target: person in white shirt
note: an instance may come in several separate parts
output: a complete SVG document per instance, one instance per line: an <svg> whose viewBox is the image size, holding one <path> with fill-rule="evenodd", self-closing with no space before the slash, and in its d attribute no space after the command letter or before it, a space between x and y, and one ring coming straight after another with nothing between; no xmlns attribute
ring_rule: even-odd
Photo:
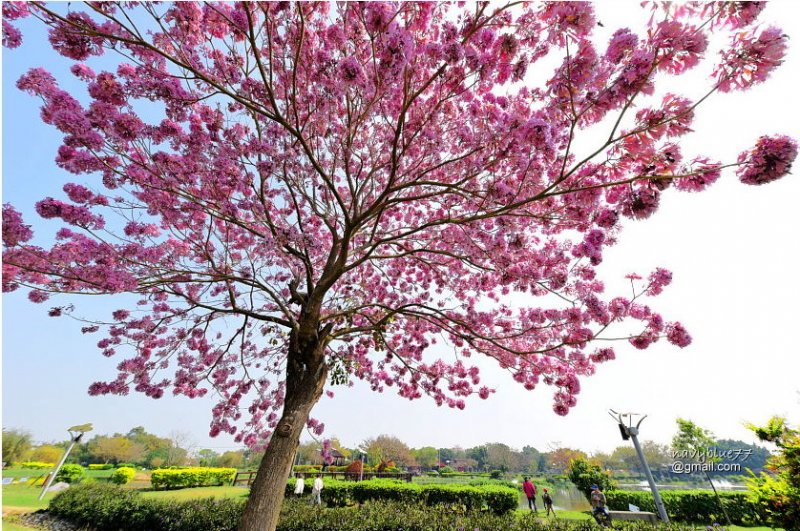
<svg viewBox="0 0 800 531"><path fill-rule="evenodd" d="M324 487L324 484L321 475L317 475L317 476L313 483L312 491L311 504L321 505L321 492Z"/></svg>
<svg viewBox="0 0 800 531"><path fill-rule="evenodd" d="M302 475L298 475L295 486L294 494L298 497L302 496L304 492L305 483Z"/></svg>

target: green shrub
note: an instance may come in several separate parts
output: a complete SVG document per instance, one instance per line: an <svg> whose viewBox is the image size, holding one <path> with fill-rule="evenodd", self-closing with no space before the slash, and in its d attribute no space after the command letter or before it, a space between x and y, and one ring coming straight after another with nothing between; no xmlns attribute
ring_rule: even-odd
<svg viewBox="0 0 800 531"><path fill-rule="evenodd" d="M697 490L665 490L660 493L667 512L671 519L686 522L703 523L724 522L724 517L713 491ZM719 495L733 524L750 524L758 522L757 511L746 492L720 492ZM628 510L628 503L638 506L642 511L657 512L652 495L649 491L638 491L614 490L605 493L610 510Z"/></svg>
<svg viewBox="0 0 800 531"><path fill-rule="evenodd" d="M500 470L492 470L490 473L490 477L493 479L501 479L503 476L503 472Z"/></svg>
<svg viewBox="0 0 800 531"><path fill-rule="evenodd" d="M65 482L71 484L79 482L85 474L84 469L81 465L73 464L64 464L58 472L55 478L55 482Z"/></svg>
<svg viewBox="0 0 800 531"><path fill-rule="evenodd" d="M89 464L88 467L89 470L109 470L115 468L114 464L108 463L104 463L106 464Z"/></svg>
<svg viewBox="0 0 800 531"><path fill-rule="evenodd" d="M452 467L448 466L444 466L439 469L439 473L442 474L451 474L455 472L455 471Z"/></svg>
<svg viewBox="0 0 800 531"><path fill-rule="evenodd" d="M135 476L136 473L134 468L128 467L120 467L115 470L110 477L110 481L115 484L119 485L123 485L131 482Z"/></svg>
<svg viewBox="0 0 800 531"><path fill-rule="evenodd" d="M155 490L166 489L207 486L219 486L231 483L236 475L236 469L232 468L220 468L198 467L175 468L171 467L154 470L151 474L151 484Z"/></svg>
<svg viewBox="0 0 800 531"><path fill-rule="evenodd" d="M113 467L120 468L131 468L136 469L136 465L132 463L117 463L117 464L109 468L115 468Z"/></svg>
<svg viewBox="0 0 800 531"><path fill-rule="evenodd" d="M50 463L35 461L29 461L27 462L23 462L18 465L20 468L31 469L41 469L54 468L56 463Z"/></svg>
<svg viewBox="0 0 800 531"><path fill-rule="evenodd" d="M568 475L570 480L584 495L588 501L590 501L592 485L598 485L602 491L606 494L617 487L611 477L610 472L603 470L599 465L591 463L587 460L579 457L571 460L569 464Z"/></svg>

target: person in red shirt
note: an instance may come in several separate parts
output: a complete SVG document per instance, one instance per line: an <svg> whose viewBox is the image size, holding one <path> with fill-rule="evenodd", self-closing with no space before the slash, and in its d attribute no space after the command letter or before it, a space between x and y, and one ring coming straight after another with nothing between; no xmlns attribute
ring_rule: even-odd
<svg viewBox="0 0 800 531"><path fill-rule="evenodd" d="M524 480L522 486L525 494L528 500L528 506L532 511L537 512L535 496L537 492L535 485L530 481L528 477L524 477Z"/></svg>

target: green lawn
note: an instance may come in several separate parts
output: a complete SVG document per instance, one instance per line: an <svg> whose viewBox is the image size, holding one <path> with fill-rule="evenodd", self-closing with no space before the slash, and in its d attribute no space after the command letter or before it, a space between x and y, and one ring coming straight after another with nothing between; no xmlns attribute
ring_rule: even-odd
<svg viewBox="0 0 800 531"><path fill-rule="evenodd" d="M37 499L41 491L41 487L37 487L26 485L11 484L2 486L2 502L4 510L8 507L31 509L30 511L46 508L50 499L56 494L54 493L47 493L42 501Z"/></svg>
<svg viewBox="0 0 800 531"><path fill-rule="evenodd" d="M21 525L17 522L15 517L11 517L7 518L2 518L2 529L5 531L30 531L36 528L26 527Z"/></svg>

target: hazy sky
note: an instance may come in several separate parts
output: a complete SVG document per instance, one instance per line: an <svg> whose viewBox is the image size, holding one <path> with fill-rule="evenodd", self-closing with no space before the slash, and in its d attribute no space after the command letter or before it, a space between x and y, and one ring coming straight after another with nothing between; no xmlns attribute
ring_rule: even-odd
<svg viewBox="0 0 800 531"><path fill-rule="evenodd" d="M472 400L464 411L437 408L429 399L410 402L391 394L376 394L357 382L353 389L336 388L336 398L323 400L312 414L326 423L326 435L337 436L349 447L380 433L394 434L413 446L469 446L496 441L519 447L530 444L542 450L562 445L604 451L623 443L606 411L610 408L647 413L641 436L667 443L673 434L676 416L689 417L722 438L753 439L742 425L745 421L761 422L778 413L800 425L800 354L794 334L800 327L800 286L797 259L800 254L800 178L795 174L763 187L742 186L730 172L709 190L701 194L665 193L660 210L648 221L627 224L616 246L607 252L601 271L610 293L628 293L624 275L633 271L645 274L660 265L673 271L673 284L650 304L670 320L682 320L695 342L684 350L662 342L643 352L626 345L618 346L618 359L600 367L595 376L584 380L578 404L566 418L551 411L551 390L544 386L530 393L488 365L482 379L499 389L488 401ZM125 432L137 424L163 436L175 431L187 433L198 447L233 448L231 437L207 437L211 401L168 398L156 401L139 396L90 398L85 391L91 382L114 377L117 360L102 358L92 336L82 336L74 321L46 317L50 304L32 305L23 292L3 295L3 427L27 428L38 441L65 439L67 426L93 421L97 433ZM700 107L695 124L696 132L684 140L685 155L695 146L727 163L763 134L784 133L800 138L798 92L800 77L800 4L772 1L761 17L765 24L776 21L791 38L788 59L766 84L742 94L717 95ZM24 47L3 53L3 202L11 202L26 214L27 221L42 226L31 210L36 200L58 194L66 175L52 163L61 135L38 120L38 101L17 91L13 83L30 67L44 65L56 71L58 79L68 78L67 64L49 52L42 32L27 31ZM603 3L598 10L607 32L638 19L638 2ZM705 70L690 78L678 78L669 88L695 98L704 93ZM93 298L77 301L97 313L122 305Z"/></svg>

